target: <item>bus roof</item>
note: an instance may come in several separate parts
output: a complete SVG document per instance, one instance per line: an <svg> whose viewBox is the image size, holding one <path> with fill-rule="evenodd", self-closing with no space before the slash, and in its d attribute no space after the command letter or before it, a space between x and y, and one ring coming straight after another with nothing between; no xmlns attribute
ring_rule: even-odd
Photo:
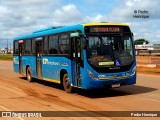
<svg viewBox="0 0 160 120"><path fill-rule="evenodd" d="M120 24L107 22L96 22L94 23L87 23L82 25L85 26L93 26L93 25L97 26L102 25L107 25L105 26L109 25L111 25L115 26L113 25L118 26L129 26L126 24Z"/></svg>
<svg viewBox="0 0 160 120"><path fill-rule="evenodd" d="M57 27L58 26L54 27L54 26L43 29L37 30L32 32L32 33L20 36L14 38L14 40L20 40L33 38L37 37L41 37L41 36L54 34L59 33L70 31L78 30L82 30L83 28L84 27L80 24L76 24L78 25L69 26L65 26Z"/></svg>
<svg viewBox="0 0 160 120"><path fill-rule="evenodd" d="M41 37L41 36L54 34L59 33L70 31L78 30L82 30L85 26L91 26L95 25L93 26L107 25L111 25L115 26L113 25L120 26L129 26L126 24L118 24L106 22L98 22L94 23L90 23L80 24L69 26L54 26L38 30L32 32L32 33L20 36L14 38L14 40L20 40L33 38L37 37Z"/></svg>

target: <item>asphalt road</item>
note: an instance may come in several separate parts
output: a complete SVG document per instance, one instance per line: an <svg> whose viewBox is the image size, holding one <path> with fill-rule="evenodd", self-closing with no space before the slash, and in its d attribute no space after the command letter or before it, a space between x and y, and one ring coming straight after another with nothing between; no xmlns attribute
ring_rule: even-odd
<svg viewBox="0 0 160 120"><path fill-rule="evenodd" d="M12 61L0 61L0 111L160 111L160 75L155 75L137 74L137 84L135 85L122 87L120 88L116 88L108 90L100 90L88 91L76 89L74 93L70 94L66 93L61 87L60 85L52 83L48 83L44 85L43 81L37 80L35 82L29 83L26 78L18 74L13 72L13 65ZM42 119L46 120L47 119L51 120L58 119L85 119L83 120L90 119L105 119L110 120L115 119L113 120L120 119L118 120L129 119L133 120L136 119L159 119L159 117L154 118L148 117L144 118L144 117L102 117L98 116L94 117L90 117L87 113L77 113L77 117L73 117L73 116L69 114L74 114L72 113L66 113L66 117L59 117L29 118L22 117L14 118L4 118L0 117L0 120L6 119L13 120L17 119L24 120L33 119L37 120ZM85 114L88 117L81 117ZM64 114L60 112L56 114Z"/></svg>

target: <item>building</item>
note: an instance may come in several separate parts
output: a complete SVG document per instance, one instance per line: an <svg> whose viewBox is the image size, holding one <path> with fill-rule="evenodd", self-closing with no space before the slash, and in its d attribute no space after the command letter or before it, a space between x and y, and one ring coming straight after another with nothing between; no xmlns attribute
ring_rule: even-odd
<svg viewBox="0 0 160 120"><path fill-rule="evenodd" d="M143 43L142 45L135 45L136 55L160 55L160 44L147 44Z"/></svg>
<svg viewBox="0 0 160 120"><path fill-rule="evenodd" d="M136 51L141 50L154 50L154 44L148 44L144 43L141 45L135 45L135 47Z"/></svg>
<svg viewBox="0 0 160 120"><path fill-rule="evenodd" d="M141 45L135 45L135 47L136 51L141 50L160 50L160 44L148 44L144 43Z"/></svg>

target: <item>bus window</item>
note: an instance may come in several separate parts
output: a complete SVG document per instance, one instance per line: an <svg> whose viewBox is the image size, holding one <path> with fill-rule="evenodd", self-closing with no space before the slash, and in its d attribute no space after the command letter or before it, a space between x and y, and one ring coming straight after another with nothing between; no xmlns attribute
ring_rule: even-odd
<svg viewBox="0 0 160 120"><path fill-rule="evenodd" d="M18 47L18 41L15 41L14 44L14 55L18 55L19 52Z"/></svg>
<svg viewBox="0 0 160 120"><path fill-rule="evenodd" d="M44 39L43 50L43 54L48 54L48 37L45 37Z"/></svg>
<svg viewBox="0 0 160 120"><path fill-rule="evenodd" d="M108 36L101 36L95 37L97 36L91 37L93 36L89 37L88 38L88 47L87 52L88 52L87 56L90 64L95 65L97 67L102 66L99 62L109 62L113 63L105 66L118 66L120 65L116 65L114 62L118 60L121 66L123 66L130 65L133 61L133 53L131 37L130 36L126 36L123 38L120 37L122 36L116 36L112 37Z"/></svg>
<svg viewBox="0 0 160 120"><path fill-rule="evenodd" d="M29 39L30 40L26 40L25 43L25 49L24 54L27 55L31 54L31 40Z"/></svg>
<svg viewBox="0 0 160 120"><path fill-rule="evenodd" d="M68 34L61 34L59 41L59 54L69 54L69 39Z"/></svg>
<svg viewBox="0 0 160 120"><path fill-rule="evenodd" d="M132 44L129 36L125 36L123 37L124 41L124 48L128 53L129 55L133 55L132 46Z"/></svg>
<svg viewBox="0 0 160 120"><path fill-rule="evenodd" d="M58 35L54 36L49 36L49 54L57 54L58 52Z"/></svg>
<svg viewBox="0 0 160 120"><path fill-rule="evenodd" d="M83 53L81 49L82 49L81 46L81 40L79 39L76 40L77 44L77 49L76 47L78 54L78 63L82 63L80 62L84 59L81 57Z"/></svg>
<svg viewBox="0 0 160 120"><path fill-rule="evenodd" d="M35 54L36 53L35 49L36 43L35 45L36 41L35 39L32 39L32 54Z"/></svg>

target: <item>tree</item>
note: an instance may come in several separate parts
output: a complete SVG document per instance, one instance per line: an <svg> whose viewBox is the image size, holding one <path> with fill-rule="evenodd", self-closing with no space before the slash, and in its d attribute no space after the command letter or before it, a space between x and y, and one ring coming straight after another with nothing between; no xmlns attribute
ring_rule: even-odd
<svg viewBox="0 0 160 120"><path fill-rule="evenodd" d="M149 44L149 41L142 38L143 39L138 39L134 41L134 44L137 45L143 44L145 42L147 44Z"/></svg>

